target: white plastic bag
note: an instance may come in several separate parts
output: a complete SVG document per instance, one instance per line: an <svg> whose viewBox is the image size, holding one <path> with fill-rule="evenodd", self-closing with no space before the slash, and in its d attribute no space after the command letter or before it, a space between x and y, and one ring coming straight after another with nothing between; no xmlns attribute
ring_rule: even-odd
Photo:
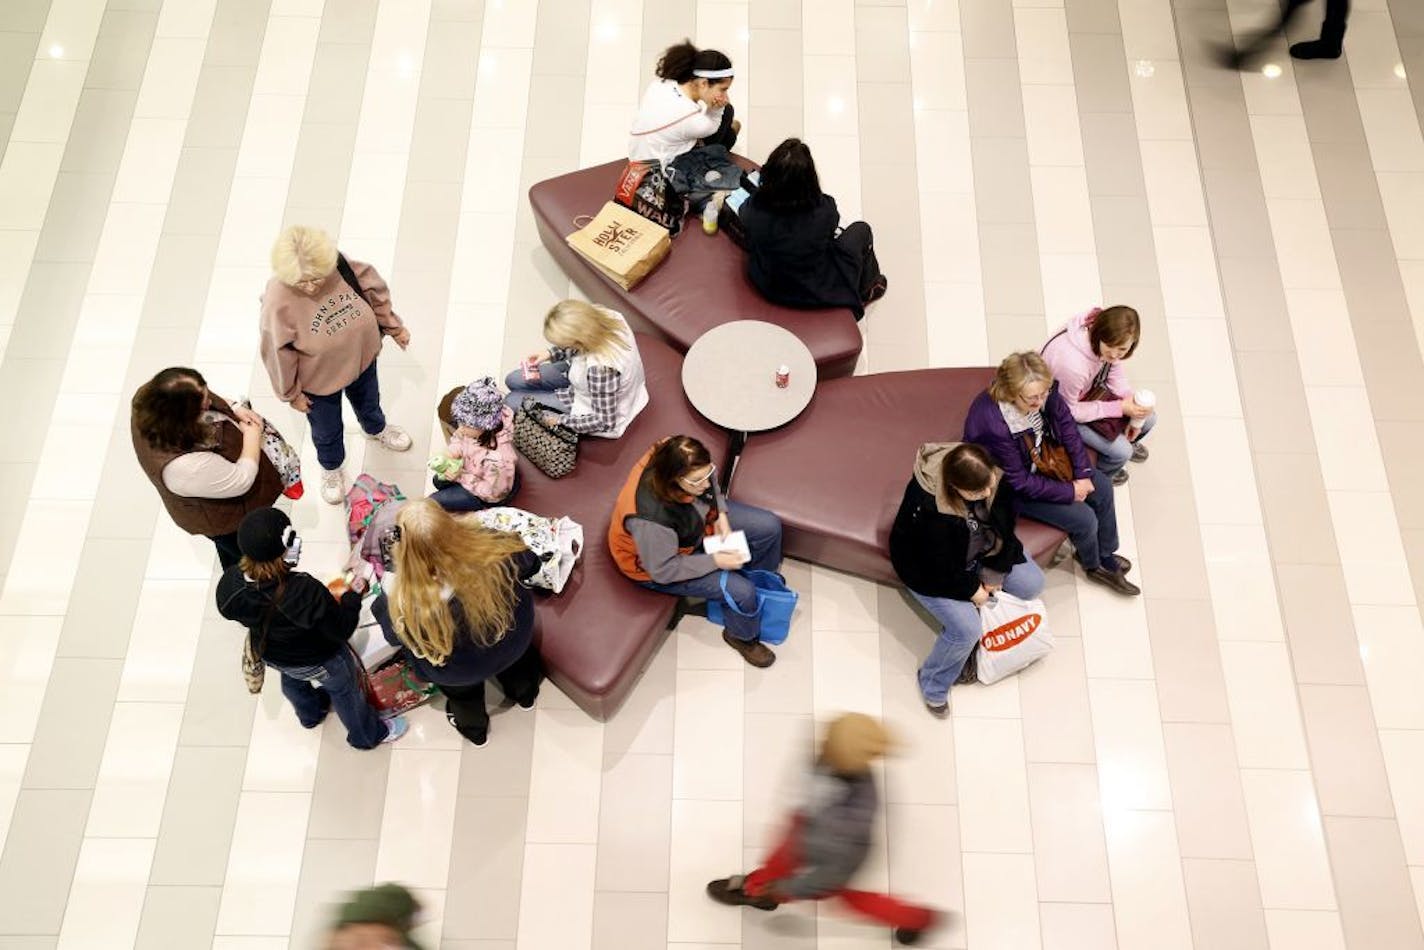
<svg viewBox="0 0 1424 950"><path fill-rule="evenodd" d="M563 589L581 553L583 544L583 528L568 517L548 518L513 507L494 507L475 512L474 516L487 528L518 534L530 550L544 560L540 570L527 580L527 585L542 587L557 593Z"/></svg>
<svg viewBox="0 0 1424 950"><path fill-rule="evenodd" d="M1041 600L1023 600L1001 590L995 593L979 610L982 631L976 658L980 683L991 684L1018 672L1053 650L1054 640L1048 624L1044 605Z"/></svg>

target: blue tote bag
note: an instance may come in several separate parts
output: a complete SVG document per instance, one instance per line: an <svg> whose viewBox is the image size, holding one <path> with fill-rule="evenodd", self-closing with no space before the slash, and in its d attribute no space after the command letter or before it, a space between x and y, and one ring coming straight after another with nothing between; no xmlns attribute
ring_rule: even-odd
<svg viewBox="0 0 1424 950"><path fill-rule="evenodd" d="M757 610L751 613L742 612L727 593L727 579L729 572L722 570L720 580L723 597L721 601L707 601L707 619L715 625L724 625L724 609L746 616L761 616L760 641L774 646L785 641L789 634L791 621L798 599L798 594L787 586L781 576L775 572L763 570L745 570L739 572L753 582L757 590Z"/></svg>

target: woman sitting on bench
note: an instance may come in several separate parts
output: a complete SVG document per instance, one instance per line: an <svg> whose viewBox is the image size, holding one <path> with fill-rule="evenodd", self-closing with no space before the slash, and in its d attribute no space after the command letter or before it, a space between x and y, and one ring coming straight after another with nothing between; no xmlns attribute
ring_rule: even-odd
<svg viewBox="0 0 1424 950"><path fill-rule="evenodd" d="M614 562L626 576L650 589L670 594L720 600L724 589L739 610L727 610L723 640L753 666L763 668L775 662L775 655L761 640L756 586L739 569L777 571L781 561L782 522L770 511L725 500L715 480L716 469L705 446L694 437L678 435L657 442L633 467L616 501L607 534ZM700 550L708 536L727 537L734 528L744 533L750 558L726 549L712 555Z"/></svg>

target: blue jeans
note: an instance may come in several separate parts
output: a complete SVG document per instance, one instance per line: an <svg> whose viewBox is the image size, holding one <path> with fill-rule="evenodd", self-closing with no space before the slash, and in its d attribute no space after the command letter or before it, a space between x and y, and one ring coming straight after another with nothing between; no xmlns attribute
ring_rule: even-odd
<svg viewBox="0 0 1424 950"><path fill-rule="evenodd" d="M778 516L767 510L727 500L727 512L731 528L745 532L751 557L744 569L777 571L782 560L781 549L782 526ZM643 586L663 593L717 600L723 599L721 584L722 571L715 570L701 577L668 584L645 582ZM750 613L757 610L756 588L748 578L738 572L728 572L727 593L742 611ZM726 630L733 638L746 641L758 641L760 634L760 616L742 616L729 609L725 611Z"/></svg>
<svg viewBox="0 0 1424 950"><path fill-rule="evenodd" d="M367 700L363 691L356 657L344 646L335 656L321 664L303 667L284 667L268 662L267 667L280 672L282 693L292 705L301 724L307 728L314 728L322 722L329 708L334 710L347 731L347 741L353 748L368 749L378 746L387 734L387 726Z"/></svg>
<svg viewBox="0 0 1424 950"><path fill-rule="evenodd" d="M1115 512L1114 490L1109 476L1096 468L1091 477L1094 489L1084 502L1057 503L1020 497L1019 508L1020 514L1061 529L1068 534L1073 543L1078 561L1086 571L1102 567L1111 571L1118 570L1114 559L1119 543Z"/></svg>
<svg viewBox="0 0 1424 950"><path fill-rule="evenodd" d="M510 394L504 399L507 406L516 412L525 399L531 399L562 413L567 413L570 407L558 397L557 391L570 386L567 374L569 363L565 361L539 363L539 379L525 380L521 369L515 369L506 376L505 384Z"/></svg>
<svg viewBox="0 0 1424 950"><path fill-rule="evenodd" d="M962 671L981 634L981 624L977 607L971 601L927 596L909 589L910 594L943 625L931 651L918 672L920 689L926 702L936 706L946 702L950 688ZM1003 589L1010 594L1025 600L1036 598L1044 586L1044 573L1033 560L1028 559L1015 565L1004 578Z"/></svg>
<svg viewBox="0 0 1424 950"><path fill-rule="evenodd" d="M327 471L341 468L345 458L341 396L344 391L364 432L372 436L380 434L386 427L386 419L380 404L380 393L377 372L377 361L373 360L361 374L341 391L322 396L305 393L310 403L308 418L319 465Z"/></svg>
<svg viewBox="0 0 1424 950"><path fill-rule="evenodd" d="M1124 434L1111 441L1104 438L1089 426L1080 423L1077 427L1083 443L1098 453L1097 469L1107 474L1111 474L1121 469L1131 460L1133 445ZM1153 412L1141 422L1138 440L1145 438L1158 420Z"/></svg>

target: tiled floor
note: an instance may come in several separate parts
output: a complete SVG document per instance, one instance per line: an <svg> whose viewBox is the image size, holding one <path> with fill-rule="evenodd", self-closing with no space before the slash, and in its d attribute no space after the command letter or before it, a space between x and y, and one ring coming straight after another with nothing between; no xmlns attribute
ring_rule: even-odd
<svg viewBox="0 0 1424 950"><path fill-rule="evenodd" d="M461 950L888 947L889 935L821 906L738 913L705 900L702 883L751 863L775 831L821 717L844 708L882 714L906 741L884 770L886 811L864 879L955 912L928 945L979 950L1421 950L1424 900L1424 510L1417 491L1424 444L1424 134L1424 7L1410 0L1356 0L1344 61L1295 65L1276 46L1269 70L1242 76L1216 68L1208 48L1265 20L1267 0L2 0L0 15L0 401L8 409L0 474L0 948L308 948L331 894L378 879L404 879L427 901L426 945ZM863 371L989 363L1099 300L1135 304L1146 328L1131 374L1162 397L1152 458L1118 494L1125 550L1139 563L1144 598L1126 603L1053 570L1047 596L1060 640L1056 654L1015 680L956 692L952 722L924 715L912 679L932 632L897 591L800 563L786 567L805 604L773 670L748 670L695 618L668 639L623 712L599 725L551 689L533 714L497 714L488 747L474 750L426 708L398 747L355 754L336 729L301 731L274 690L253 702L238 677L234 631L213 613L211 548L173 529L131 458L125 401L137 383L165 364L198 364L222 394L243 394L304 443L304 426L274 400L256 359L256 306L271 238L285 222L320 223L389 276L415 342L382 362L387 408L418 435L407 457L371 452L365 467L406 486L420 484L435 393L511 363L537 339L539 314L572 289L538 245L523 191L549 174L614 157L658 50L686 34L733 56L747 151L760 158L785 135L805 135L842 210L871 220L894 290L867 318ZM310 570L329 571L343 556L340 514L308 498L295 507Z"/></svg>

